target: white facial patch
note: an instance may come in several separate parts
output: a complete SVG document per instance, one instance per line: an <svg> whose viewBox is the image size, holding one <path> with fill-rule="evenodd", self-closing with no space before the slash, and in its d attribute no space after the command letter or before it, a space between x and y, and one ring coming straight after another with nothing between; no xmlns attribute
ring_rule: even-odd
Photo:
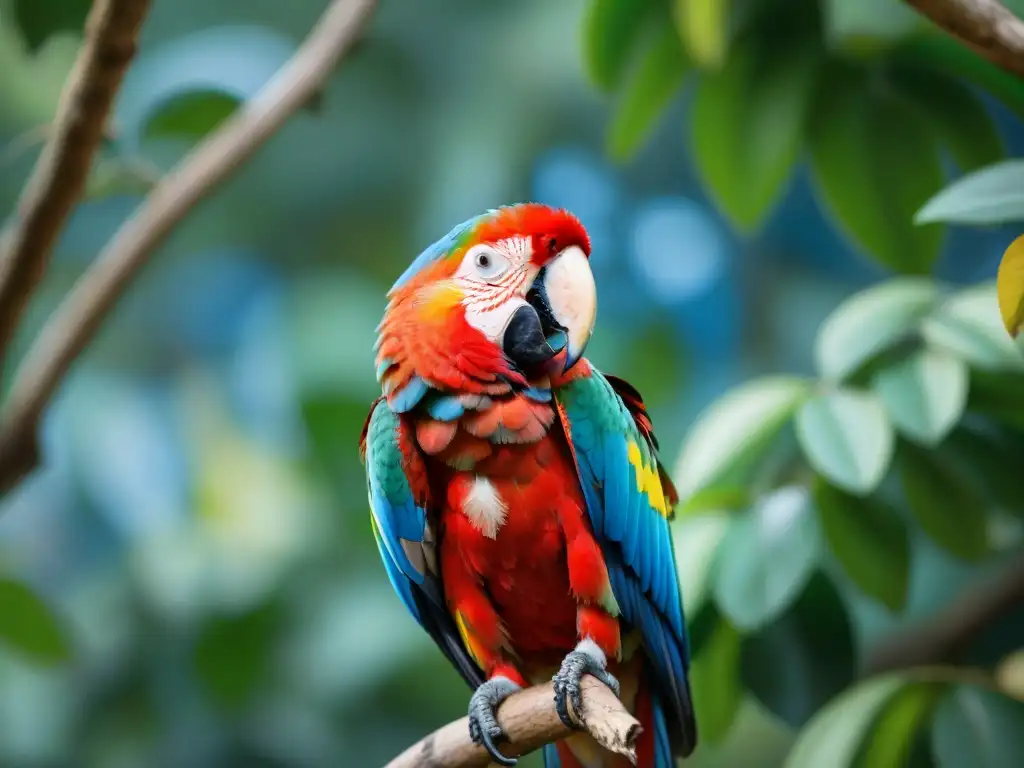
<svg viewBox="0 0 1024 768"><path fill-rule="evenodd" d="M468 250L455 275L455 281L464 294L463 302L467 322L482 333L492 342L500 342L507 326L516 310L527 304L524 298L536 274L536 268L530 264L532 249L530 237L514 236L489 244L480 244ZM486 266L481 267L481 255L486 261ZM503 266L496 271L496 265Z"/></svg>
<svg viewBox="0 0 1024 768"><path fill-rule="evenodd" d="M474 525L484 536L494 539L499 529L505 521L507 512L507 506L491 483L486 477L476 476L462 504L464 513Z"/></svg>

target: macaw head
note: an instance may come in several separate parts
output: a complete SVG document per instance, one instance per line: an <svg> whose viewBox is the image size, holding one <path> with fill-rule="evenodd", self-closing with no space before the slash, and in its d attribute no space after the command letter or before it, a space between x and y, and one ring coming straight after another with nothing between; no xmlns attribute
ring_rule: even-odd
<svg viewBox="0 0 1024 768"><path fill-rule="evenodd" d="M498 394L564 374L580 360L593 330L596 313L596 288L589 264L590 244L586 230L572 213L540 204L528 203L499 208L463 223L423 252L392 287L377 344L377 376L392 408L400 412L413 407L430 388L473 395Z"/></svg>

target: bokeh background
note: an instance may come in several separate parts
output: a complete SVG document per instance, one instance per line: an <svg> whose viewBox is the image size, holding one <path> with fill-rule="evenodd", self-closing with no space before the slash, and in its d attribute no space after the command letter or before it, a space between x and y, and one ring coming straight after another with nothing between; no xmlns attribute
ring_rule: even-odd
<svg viewBox="0 0 1024 768"><path fill-rule="evenodd" d="M530 199L568 207L582 218L592 236L601 310L590 356L600 368L629 378L648 400L669 467L694 416L729 387L763 372L813 373L814 334L824 317L845 297L889 274L840 232L813 194L807 168L801 164L762 228L740 234L705 193L684 135L693 91L678 92L643 148L624 163L611 160L606 136L615 104L584 72L583 0L433 0L428 3L383 1L364 37L314 106L293 119L242 172L196 211L154 258L71 375L44 422L44 467L0 503L0 568L49 604L73 651L67 660L0 644L0 764L15 766L376 766L439 725L464 714L468 691L393 595L371 537L357 440L375 385L371 350L387 287L419 250L465 218L502 203ZM156 0L116 109L114 131L85 201L75 212L16 347L16 354L155 179L241 98L253 95L288 57L323 10L324 0ZM0 215L12 210L81 38L75 22L57 20L56 3L33 0L42 21L14 24L14 0L0 0ZM728 740L700 750L694 766L780 766L794 731L748 697ZM1014 228L956 229L948 237L934 274L958 285L991 279ZM925 611L970 576L970 569L932 548L930 578L913 587L910 604ZM990 96L982 97L1012 156L1024 150L1020 119ZM852 595L858 637L868 637L893 623L891 614ZM178 94L219 90L176 109Z"/></svg>

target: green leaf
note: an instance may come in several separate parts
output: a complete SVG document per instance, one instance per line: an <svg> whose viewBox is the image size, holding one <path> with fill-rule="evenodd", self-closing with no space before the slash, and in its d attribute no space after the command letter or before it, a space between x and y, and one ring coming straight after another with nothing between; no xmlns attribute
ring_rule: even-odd
<svg viewBox="0 0 1024 768"><path fill-rule="evenodd" d="M940 684L915 682L908 684L894 695L878 716L870 737L866 742L856 762L858 768L878 768L882 766L908 766L916 736L934 708L945 686Z"/></svg>
<svg viewBox="0 0 1024 768"><path fill-rule="evenodd" d="M721 71L706 74L699 80L691 115L692 158L702 181L715 203L741 231L750 231L761 223L789 179L802 147L804 127L815 83L818 60L816 48L799 42L787 45L777 42L769 47L752 43L737 47Z"/></svg>
<svg viewBox="0 0 1024 768"><path fill-rule="evenodd" d="M194 662L196 673L212 700L228 711L239 711L247 705L264 682L271 665L271 655L282 624L279 607L275 604L268 604L242 614L215 618L203 628L194 648Z"/></svg>
<svg viewBox="0 0 1024 768"><path fill-rule="evenodd" d="M830 549L852 581L866 594L880 601L892 611L899 611L905 605L909 581L910 550L907 530L897 511L875 498L854 496L820 479L815 485L814 496L822 531Z"/></svg>
<svg viewBox="0 0 1024 768"><path fill-rule="evenodd" d="M830 581L820 572L812 577L804 591L790 609L756 634L744 638L741 654L742 679L751 692L766 708L792 727L799 727L827 702L851 683L855 673L855 655L853 629L840 595Z"/></svg>
<svg viewBox="0 0 1024 768"><path fill-rule="evenodd" d="M815 343L815 355L818 369L823 377L839 380L849 376L870 359L915 330L918 319L931 309L939 296L934 281L926 278L898 277L856 293L837 307L821 326Z"/></svg>
<svg viewBox="0 0 1024 768"><path fill-rule="evenodd" d="M610 91L617 87L624 75L629 59L639 44L644 21L655 7L649 0L592 0L585 13L583 23L583 52L586 69L594 83L603 90Z"/></svg>
<svg viewBox="0 0 1024 768"><path fill-rule="evenodd" d="M928 123L895 96L871 91L864 75L833 69L820 92L812 114L810 140L812 178L819 198L842 231L855 244L893 271L915 274L927 274L937 258L944 233L939 226L916 227L911 218L925 200L941 188L944 178L939 152Z"/></svg>
<svg viewBox="0 0 1024 768"><path fill-rule="evenodd" d="M785 763L784 768L844 768L852 765L873 724L885 705L906 685L905 679L896 673L867 680L850 689L831 702L817 714L801 732Z"/></svg>
<svg viewBox="0 0 1024 768"><path fill-rule="evenodd" d="M234 112L241 102L238 95L230 93L211 90L196 90L176 95L157 106L151 114L143 130L149 138L165 138L170 137L183 138L195 141L209 133Z"/></svg>
<svg viewBox="0 0 1024 768"><path fill-rule="evenodd" d="M988 370L1024 370L1024 357L1006 332L999 312L998 301L994 285L987 283L965 289L955 294L937 308L922 324L921 332L927 343L962 358L973 366Z"/></svg>
<svg viewBox="0 0 1024 768"><path fill-rule="evenodd" d="M953 462L975 481L975 490L1003 511L1024 518L1024 484L1020 479L1020 458L1013 444L1004 438L999 432L988 435L962 427L952 434L942 447Z"/></svg>
<svg viewBox="0 0 1024 768"><path fill-rule="evenodd" d="M788 486L776 490L758 501L750 512L734 519L721 545L714 587L717 604L733 625L744 632L757 629L783 612L804 587L817 564L820 543L816 520L807 490L799 486Z"/></svg>
<svg viewBox="0 0 1024 768"><path fill-rule="evenodd" d="M740 649L740 634L726 621L719 616L709 636L693 659L689 673L694 700L701 702L695 709L701 738L710 744L718 743L726 736L738 712L743 696L739 673Z"/></svg>
<svg viewBox="0 0 1024 768"><path fill-rule="evenodd" d="M711 589L713 569L720 543L729 529L729 519L722 515L702 515L679 520L672 527L676 565L683 594L684 613L688 616L696 616Z"/></svg>
<svg viewBox="0 0 1024 768"><path fill-rule="evenodd" d="M825 36L830 45L836 49L850 51L863 51L872 50L905 38L921 25L920 16L897 0L826 0L823 4L823 12L825 23Z"/></svg>
<svg viewBox="0 0 1024 768"><path fill-rule="evenodd" d="M1024 374L1016 372L998 372L976 369L971 372L971 382L967 407L968 411L986 415L1000 424L1024 430L1024 401L1021 397L1021 393L1024 389Z"/></svg>
<svg viewBox="0 0 1024 768"><path fill-rule="evenodd" d="M627 159L646 141L657 121L679 90L690 68L690 64L674 31L666 27L658 36L657 40L644 52L636 73L626 88L612 118L609 130L607 148L612 158L619 161Z"/></svg>
<svg viewBox="0 0 1024 768"><path fill-rule="evenodd" d="M1019 116L1024 116L1024 81L1004 71L951 36L933 28L912 37L901 44L889 54L888 59L895 65L906 63L924 67L952 78L963 79L981 88L994 96Z"/></svg>
<svg viewBox="0 0 1024 768"><path fill-rule="evenodd" d="M707 488L698 492L691 496L678 508L678 512L686 515L699 514L709 512L732 511L738 510L749 505L751 498L750 491L744 487L721 485Z"/></svg>
<svg viewBox="0 0 1024 768"><path fill-rule="evenodd" d="M982 503L967 480L959 469L936 454L905 444L900 449L897 462L901 483L909 508L924 532L945 550L964 560L978 561L988 553L987 522Z"/></svg>
<svg viewBox="0 0 1024 768"><path fill-rule="evenodd" d="M942 221L960 224L982 225L1024 220L1024 160L1005 160L964 175L931 197L913 218L916 223L925 223Z"/></svg>
<svg viewBox="0 0 1024 768"><path fill-rule="evenodd" d="M0 579L0 641L39 664L49 666L55 665L69 660L71 656L71 647L62 624L45 603L25 585L9 579Z"/></svg>
<svg viewBox="0 0 1024 768"><path fill-rule="evenodd" d="M774 376L750 381L732 390L709 407L700 415L683 444L673 477L681 499L685 501L698 492L707 488L750 455L759 451L775 436L810 392L808 382L794 377Z"/></svg>
<svg viewBox="0 0 1024 768"><path fill-rule="evenodd" d="M84 29L85 21L92 4L90 0L14 0L13 7L14 20L30 52L36 53L51 36L63 32L72 32L81 33Z"/></svg>
<svg viewBox="0 0 1024 768"><path fill-rule="evenodd" d="M1020 764L1020 757L1024 752L1024 703L980 687L963 685L953 689L938 705L932 725L932 748L939 768L960 768L965 765L974 768L1014 768Z"/></svg>
<svg viewBox="0 0 1024 768"><path fill-rule="evenodd" d="M703 68L717 69L725 60L729 39L729 20L731 0L673 0L673 15L679 37L685 42L687 50L695 62Z"/></svg>
<svg viewBox="0 0 1024 768"><path fill-rule="evenodd" d="M910 357L880 372L875 378L873 386L887 408L890 418L897 428L909 439L928 446L937 446L950 432L962 417L967 401L969 374L967 367L960 359L945 353L925 349L915 353Z"/></svg>
<svg viewBox="0 0 1024 768"><path fill-rule="evenodd" d="M876 488L884 476L892 457L894 442L892 426L879 399L873 394L842 388L828 394L818 395L805 402L796 415L796 434L805 456L812 467L841 488L857 494L867 494Z"/></svg>
<svg viewBox="0 0 1024 768"><path fill-rule="evenodd" d="M983 103L963 84L945 75L912 67L894 68L889 76L905 97L912 102L929 122L941 142L950 152L961 172L969 172L1000 161L1005 153L1004 144L996 126Z"/></svg>

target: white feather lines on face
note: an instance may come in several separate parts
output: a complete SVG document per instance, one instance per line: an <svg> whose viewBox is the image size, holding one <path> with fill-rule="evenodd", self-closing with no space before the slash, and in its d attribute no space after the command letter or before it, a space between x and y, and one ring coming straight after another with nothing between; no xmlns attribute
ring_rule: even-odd
<svg viewBox="0 0 1024 768"><path fill-rule="evenodd" d="M514 312L526 303L524 299L537 269L531 265L532 247L530 237L514 236L489 244L480 244L469 249L455 274L455 281L464 294L463 302L467 322L494 342L499 342Z"/></svg>
<svg viewBox="0 0 1024 768"><path fill-rule="evenodd" d="M490 481L486 477L476 476L464 498L462 505L463 512L483 535L492 539L496 538L498 530L505 522L508 507Z"/></svg>

